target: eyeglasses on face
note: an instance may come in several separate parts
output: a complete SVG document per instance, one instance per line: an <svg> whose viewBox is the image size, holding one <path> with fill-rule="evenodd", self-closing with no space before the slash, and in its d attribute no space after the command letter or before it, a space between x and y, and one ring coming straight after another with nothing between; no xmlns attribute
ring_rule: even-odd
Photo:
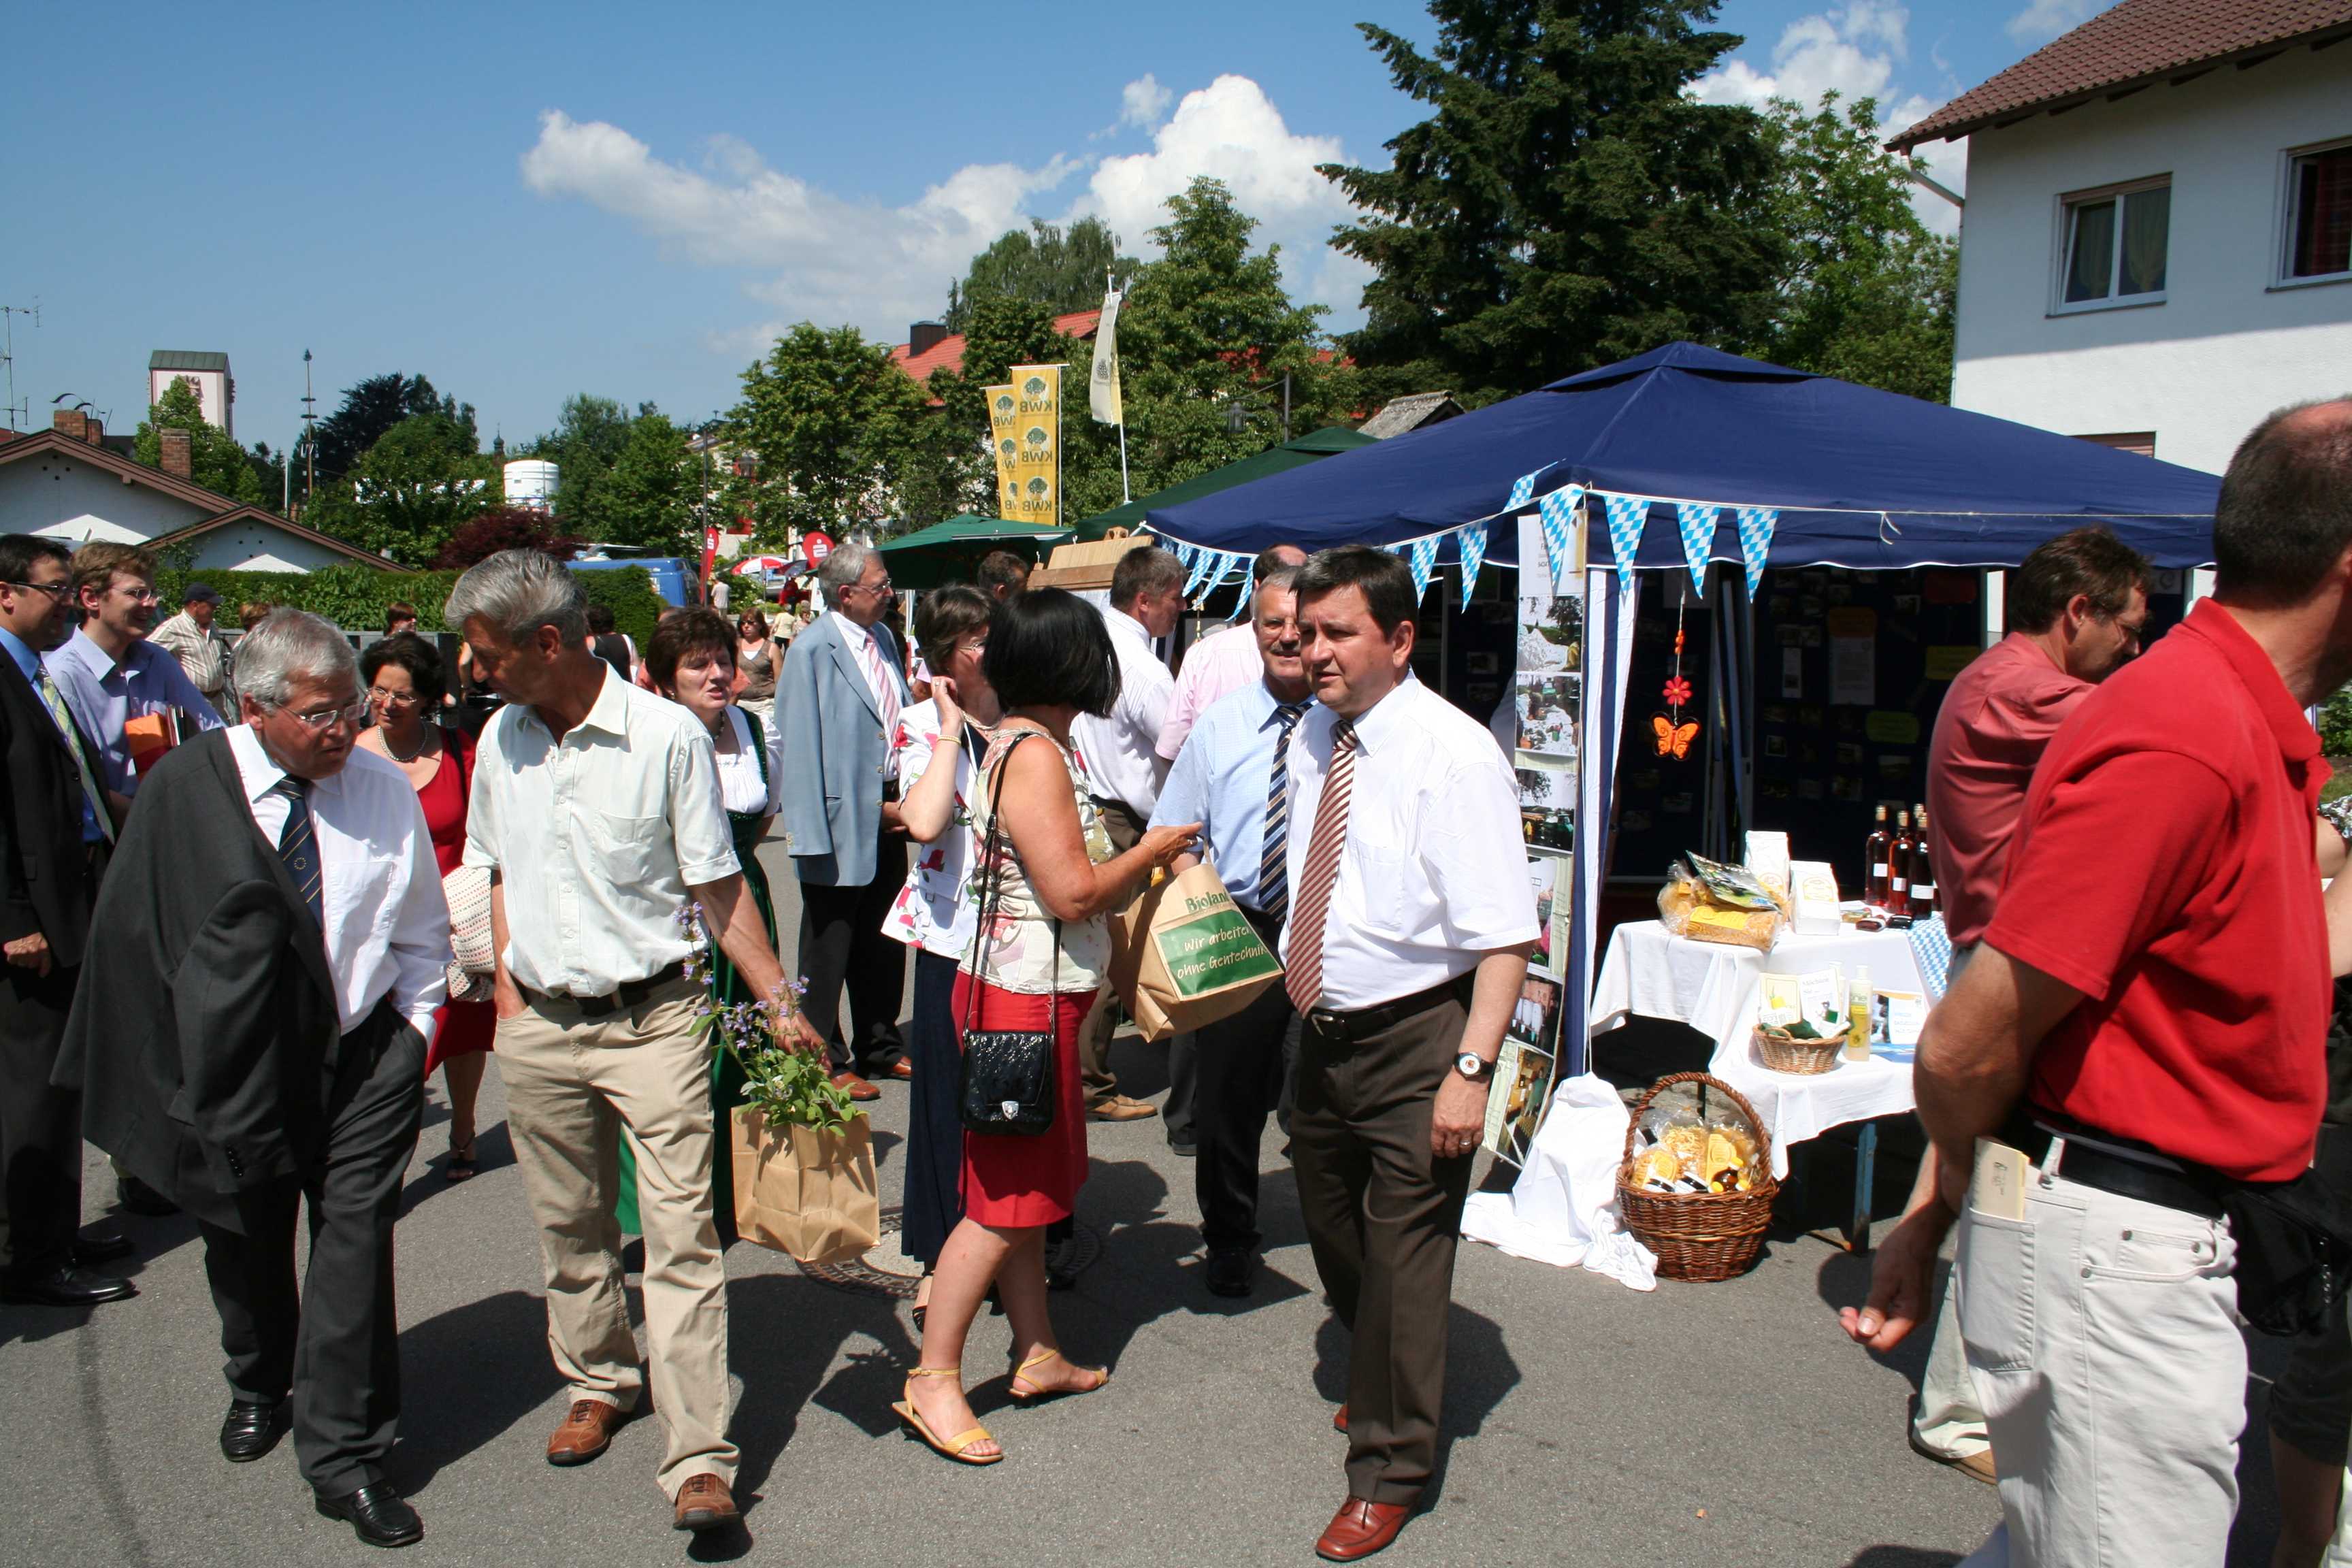
<svg viewBox="0 0 2352 1568"><path fill-rule="evenodd" d="M363 722L369 712L369 702L363 699L345 706L309 710L292 714L293 719L313 732L323 732L338 723L355 728Z"/></svg>
<svg viewBox="0 0 2352 1568"><path fill-rule="evenodd" d="M71 583L69 578L61 578L52 582L38 584L18 581L9 581L5 585L44 594L56 602L64 603L71 595Z"/></svg>
<svg viewBox="0 0 2352 1568"><path fill-rule="evenodd" d="M422 694L415 690L392 691L379 687L372 687L368 694L369 698L388 707L415 705L422 701Z"/></svg>
<svg viewBox="0 0 2352 1568"><path fill-rule="evenodd" d="M121 594L135 603L143 604L153 604L159 602L160 595L152 584L118 583L111 586L108 592Z"/></svg>

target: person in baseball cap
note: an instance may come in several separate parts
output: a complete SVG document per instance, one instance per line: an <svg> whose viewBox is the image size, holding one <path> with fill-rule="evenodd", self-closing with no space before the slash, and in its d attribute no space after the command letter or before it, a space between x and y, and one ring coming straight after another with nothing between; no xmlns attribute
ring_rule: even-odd
<svg viewBox="0 0 2352 1568"><path fill-rule="evenodd" d="M176 657L184 673L225 721L235 722L234 710L225 692L231 649L226 635L215 626L215 618L220 596L208 584L193 580L183 587L181 610L154 628L150 640Z"/></svg>

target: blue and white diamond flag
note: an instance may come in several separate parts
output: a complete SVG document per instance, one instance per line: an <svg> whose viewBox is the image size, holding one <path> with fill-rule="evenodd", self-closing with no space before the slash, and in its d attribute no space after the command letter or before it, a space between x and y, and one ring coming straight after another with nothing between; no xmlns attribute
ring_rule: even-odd
<svg viewBox="0 0 2352 1568"><path fill-rule="evenodd" d="M1439 538L1433 536L1411 542L1408 557L1413 577L1416 605L1424 594L1434 572Z"/></svg>
<svg viewBox="0 0 2352 1568"><path fill-rule="evenodd" d="M1574 570L1576 510L1585 493L1583 486L1572 484L1549 493L1538 504L1541 531L1554 591L1559 592L1567 574Z"/></svg>
<svg viewBox="0 0 2352 1568"><path fill-rule="evenodd" d="M1523 476L1515 480L1510 489L1505 509L1506 513L1514 513L1526 508L1532 500L1536 481L1543 470L1539 469Z"/></svg>
<svg viewBox="0 0 2352 1568"><path fill-rule="evenodd" d="M1483 521L1471 524L1461 530L1458 535L1463 607L1467 608L1486 554L1488 540L1488 523Z"/></svg>
<svg viewBox="0 0 2352 1568"><path fill-rule="evenodd" d="M1188 563L1188 573L1181 596L1189 600L1205 579L1213 564L1220 559L1219 553L1205 547L1195 547Z"/></svg>
<svg viewBox="0 0 2352 1568"><path fill-rule="evenodd" d="M1233 611L1227 619L1229 624L1242 619L1249 614L1256 584L1255 558L1252 558L1243 576L1242 588Z"/></svg>
<svg viewBox="0 0 2352 1568"><path fill-rule="evenodd" d="M1686 564L1691 575L1695 591L1704 596L1708 557L1720 513L1718 506L1684 502L1676 505L1679 532Z"/></svg>
<svg viewBox="0 0 2352 1568"><path fill-rule="evenodd" d="M1778 510L1770 507L1742 506L1736 509L1736 527L1745 567L1748 596L1752 604L1767 563L1769 546L1777 524Z"/></svg>
<svg viewBox="0 0 2352 1568"><path fill-rule="evenodd" d="M1622 590L1633 587L1635 561L1651 505L1648 497L1606 493L1604 500L1610 539Z"/></svg>

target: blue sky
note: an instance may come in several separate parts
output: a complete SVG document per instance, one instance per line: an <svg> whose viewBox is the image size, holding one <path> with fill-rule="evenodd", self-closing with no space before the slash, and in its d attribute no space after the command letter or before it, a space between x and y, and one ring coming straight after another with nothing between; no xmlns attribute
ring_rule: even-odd
<svg viewBox="0 0 2352 1568"><path fill-rule="evenodd" d="M775 329L799 320L853 323L889 342L940 307L967 258L1008 226L1099 212L1139 248L1160 201L1195 172L1223 174L1285 248L1293 292L1335 306L1333 325L1352 325L1360 274L1320 243L1346 209L1312 163L1383 161L1382 142L1415 117L1350 25L1370 19L1427 41L1426 12L1399 0L1195 0L1180 6L878 5L733 6L247 7L218 16L134 10L97 36L71 8L29 6L13 19L5 83L10 147L0 177L0 304L41 307L38 329L15 317L16 392L40 427L58 393L89 399L124 431L142 416L146 357L155 347L226 351L237 379L236 435L285 446L299 427L302 350L314 352L322 413L351 381L389 369L426 374L514 441L550 426L565 395L583 389L698 418L732 402L739 373ZM1874 91L1904 121L2003 68L2096 7L2093 0L1727 1L1719 25L1748 41L1703 93L1721 100ZM1937 173L1959 184L1964 165L1946 148Z"/></svg>

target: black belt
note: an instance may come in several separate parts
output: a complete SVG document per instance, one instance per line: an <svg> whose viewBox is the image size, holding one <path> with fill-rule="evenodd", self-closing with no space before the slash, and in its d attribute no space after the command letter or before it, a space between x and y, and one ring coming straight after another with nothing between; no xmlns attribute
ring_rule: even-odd
<svg viewBox="0 0 2352 1568"><path fill-rule="evenodd" d="M1347 1011L1312 1010L1303 1016L1307 1026L1320 1037L1353 1043L1370 1037L1454 999L1467 1005L1471 978L1465 974L1396 1000L1369 1007Z"/></svg>
<svg viewBox="0 0 2352 1568"><path fill-rule="evenodd" d="M2209 1220L2220 1220L2225 1214L2224 1195L2231 1184L2228 1179L2203 1167L2184 1165L2170 1170L2110 1153L2067 1137L2057 1173L2062 1179L2118 1195L2189 1213Z"/></svg>
<svg viewBox="0 0 2352 1568"><path fill-rule="evenodd" d="M621 983L613 992L604 995L584 997L565 994L543 993L521 986L525 995L534 1002L570 1006L587 1017L603 1017L635 1008L651 999L658 991L684 978L684 966L682 961L641 980Z"/></svg>

